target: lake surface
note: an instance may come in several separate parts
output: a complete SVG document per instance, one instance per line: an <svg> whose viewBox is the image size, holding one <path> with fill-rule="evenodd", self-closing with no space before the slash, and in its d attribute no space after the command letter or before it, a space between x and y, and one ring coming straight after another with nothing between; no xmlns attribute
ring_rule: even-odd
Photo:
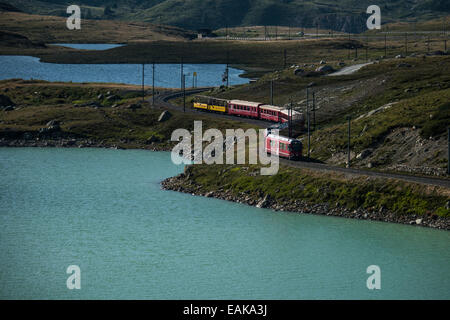
<svg viewBox="0 0 450 320"><path fill-rule="evenodd" d="M450 299L450 293L450 232L410 226L330 217L275 212L220 200L161 190L159 182L164 178L178 174L183 169L172 164L169 153L133 150L28 148L0 148L0 299L11 299L244 299ZM368 265L378 265L381 269L381 290L370 291L366 287ZM78 265L81 270L81 290L68 290L66 268L70 265Z"/></svg>
<svg viewBox="0 0 450 320"><path fill-rule="evenodd" d="M38 58L27 56L0 56L0 80L15 78L19 78L28 80L33 79L59 82L89 82L120 83L142 85L142 65L138 64L63 64L47 63L41 62ZM219 86L223 84L222 77L227 65L219 64L184 64L184 73L186 76L186 88L192 87L193 83L193 73L197 72L197 87L210 86ZM180 88L181 80L181 71L180 64L155 64L155 86L167 88ZM229 67L229 85L249 83L249 80L239 77L244 71ZM152 65L150 64L145 66L144 75L146 85L152 85Z"/></svg>
<svg viewBox="0 0 450 320"><path fill-rule="evenodd" d="M88 50L106 50L118 47L125 46L121 44L78 44L58 43L52 44L53 45L61 46L70 48Z"/></svg>

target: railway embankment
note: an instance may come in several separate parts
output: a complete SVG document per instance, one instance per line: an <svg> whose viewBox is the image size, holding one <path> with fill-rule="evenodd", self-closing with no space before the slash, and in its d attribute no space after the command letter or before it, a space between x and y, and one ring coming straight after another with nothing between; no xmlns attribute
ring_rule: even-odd
<svg viewBox="0 0 450 320"><path fill-rule="evenodd" d="M356 219L389 222L428 227L446 230L450 230L450 189L444 187L424 185L389 179L339 173L326 173L303 169L281 166L278 174L273 176L260 176L258 166L189 165L182 174L162 181L162 187L167 190L188 193L194 195L216 198L262 208L296 213L332 216Z"/></svg>

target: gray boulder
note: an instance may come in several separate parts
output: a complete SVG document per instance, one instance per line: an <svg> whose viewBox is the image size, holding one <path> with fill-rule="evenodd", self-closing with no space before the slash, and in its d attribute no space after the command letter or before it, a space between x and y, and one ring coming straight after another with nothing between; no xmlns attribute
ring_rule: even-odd
<svg viewBox="0 0 450 320"><path fill-rule="evenodd" d="M1 94L0 95L0 108L2 108L12 106L12 107L15 106L15 103L11 101L11 100L8 96Z"/></svg>
<svg viewBox="0 0 450 320"><path fill-rule="evenodd" d="M372 150L368 149L366 149L364 150L355 157L358 159L364 159L371 155L372 154Z"/></svg>
<svg viewBox="0 0 450 320"><path fill-rule="evenodd" d="M318 72L326 73L330 73L335 71L334 68L329 65L326 65L318 67L315 71Z"/></svg>
<svg viewBox="0 0 450 320"><path fill-rule="evenodd" d="M53 120L49 121L46 125L47 127L58 126L60 125L60 122L56 120Z"/></svg>
<svg viewBox="0 0 450 320"><path fill-rule="evenodd" d="M14 106L7 106L2 109L5 111L13 111L15 109Z"/></svg>
<svg viewBox="0 0 450 320"><path fill-rule="evenodd" d="M299 76L300 76L305 72L304 70L300 68L296 68L294 71L294 75Z"/></svg>
<svg viewBox="0 0 450 320"><path fill-rule="evenodd" d="M163 122L171 118L172 114L169 111L165 110L167 111L163 111L160 115L158 119L158 122Z"/></svg>

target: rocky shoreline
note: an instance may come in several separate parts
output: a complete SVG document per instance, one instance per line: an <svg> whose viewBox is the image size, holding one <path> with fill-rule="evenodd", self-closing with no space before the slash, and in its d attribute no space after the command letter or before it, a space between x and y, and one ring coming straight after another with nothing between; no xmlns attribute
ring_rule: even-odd
<svg viewBox="0 0 450 320"><path fill-rule="evenodd" d="M236 195L231 190L222 188L215 190L203 191L202 186L193 182L189 174L185 172L177 176L165 179L161 183L163 189L192 194L198 196L210 197L249 205L254 207L271 209L275 211L285 211L306 214L310 214L332 216L355 219L387 222L404 224L421 226L445 230L450 230L450 219L445 218L434 215L432 216L426 215L422 216L414 215L400 215L382 208L379 210L368 210L360 208L356 210L351 210L341 206L331 206L327 203L317 204L308 203L300 199L291 199L287 201L279 201L272 199L267 195L256 197L249 194L243 193Z"/></svg>
<svg viewBox="0 0 450 320"><path fill-rule="evenodd" d="M19 139L10 139L0 138L0 147L51 147L74 148L95 148L118 149L140 149L152 151L169 151L172 149L165 145L162 146L156 143L151 143L147 145L127 145L126 142L113 143L103 140L99 141L91 139L77 138L73 138L69 137L65 138L47 138Z"/></svg>

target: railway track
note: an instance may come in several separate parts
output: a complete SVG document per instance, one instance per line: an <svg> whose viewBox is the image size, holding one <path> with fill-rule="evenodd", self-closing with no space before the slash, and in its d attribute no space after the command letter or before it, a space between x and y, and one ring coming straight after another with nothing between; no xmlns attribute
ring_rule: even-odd
<svg viewBox="0 0 450 320"><path fill-rule="evenodd" d="M185 112L187 113L203 115L231 120L244 122L257 125L261 127L268 127L271 123L266 121L248 118L242 117L238 117L230 115L217 113L211 113L198 110L194 109L187 105ZM182 107L173 104L169 102L169 100L179 98L183 96L183 91L168 91L155 96L155 105L164 107L173 110L182 111ZM212 89L212 87L202 87L204 88L187 89L185 94L187 96L196 94Z"/></svg>
<svg viewBox="0 0 450 320"><path fill-rule="evenodd" d="M314 170L338 172L355 175L359 175L384 178L429 185L445 187L450 189L450 179L419 176L374 171L362 169L338 167L326 164L304 161L292 161L280 158L280 163L293 167L310 169ZM186 112L191 113L206 115L214 117L224 118L237 121L242 121L258 125L262 127L269 127L272 123L255 119L243 118L227 115L212 113L207 113L193 109L189 107L190 108L186 108ZM155 104L170 109L180 111L180 107L169 102L169 100L178 98L184 94L180 91L169 91L155 96ZM199 88L186 90L186 95L196 94L211 89L211 87L205 87L203 88Z"/></svg>

